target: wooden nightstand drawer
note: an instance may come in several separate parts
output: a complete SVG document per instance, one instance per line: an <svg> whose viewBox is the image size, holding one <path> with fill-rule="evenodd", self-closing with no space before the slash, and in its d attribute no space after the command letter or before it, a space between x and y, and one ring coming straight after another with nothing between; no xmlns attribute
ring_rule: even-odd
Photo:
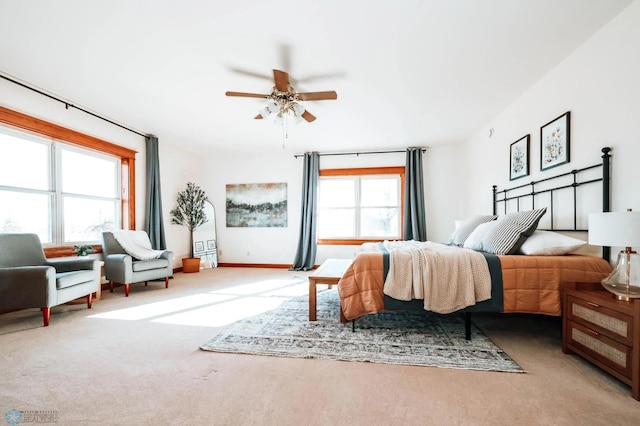
<svg viewBox="0 0 640 426"><path fill-rule="evenodd" d="M628 302L619 300L611 293L600 289L596 290L591 283L568 283L563 299L563 352L576 354L603 369L631 387L633 398L640 400L640 298Z"/></svg>
<svg viewBox="0 0 640 426"><path fill-rule="evenodd" d="M633 316L610 309L594 298L590 300L585 300L570 294L568 298L568 306L567 315L570 320L583 324L590 329L616 340L625 345L631 346L633 339Z"/></svg>
<svg viewBox="0 0 640 426"><path fill-rule="evenodd" d="M599 361L626 376L631 376L632 356L632 348L580 324L570 320L567 338L567 343L574 348L582 351L586 355Z"/></svg>

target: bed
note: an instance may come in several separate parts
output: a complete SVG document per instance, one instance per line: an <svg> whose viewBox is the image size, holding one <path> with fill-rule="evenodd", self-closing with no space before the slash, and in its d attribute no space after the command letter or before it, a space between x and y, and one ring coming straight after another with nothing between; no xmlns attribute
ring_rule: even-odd
<svg viewBox="0 0 640 426"><path fill-rule="evenodd" d="M493 185L493 215L475 215L460 224L447 244L428 242L386 242L364 244L339 282L338 288L344 320L354 320L364 315L391 310L430 310L444 314L459 312L465 313L466 335L470 339L470 317L473 312L529 313L556 316L562 315L562 294L565 283L598 282L610 273L609 248L603 248L600 256L572 253L585 242L564 234L585 232L588 211L610 211L609 200L610 148L603 148L601 163L538 181L498 191ZM581 195L584 188L601 193L601 206L585 205L585 200L594 198ZM440 304L438 295L444 292L453 293L439 298L453 303ZM483 270L478 269L478 258L482 259Z"/></svg>

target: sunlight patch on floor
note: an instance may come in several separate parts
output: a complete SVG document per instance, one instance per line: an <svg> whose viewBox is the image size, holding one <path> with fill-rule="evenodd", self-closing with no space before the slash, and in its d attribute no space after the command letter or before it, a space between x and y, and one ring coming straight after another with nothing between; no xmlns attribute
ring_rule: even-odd
<svg viewBox="0 0 640 426"><path fill-rule="evenodd" d="M191 310L173 315L167 316L153 320L151 322L194 326L217 327L227 325L238 320L250 317L276 308L289 298L265 297L243 297L242 299L230 300L223 303Z"/></svg>
<svg viewBox="0 0 640 426"><path fill-rule="evenodd" d="M205 305L216 304L233 298L233 295L222 295L198 294L169 300L161 302L152 303L140 306L113 311L89 316L91 318L129 320L138 320L160 316L175 312L194 308Z"/></svg>
<svg viewBox="0 0 640 426"><path fill-rule="evenodd" d="M300 291L306 291L306 287L299 285L303 282L301 278L296 280L288 279L269 279L231 287L229 288L211 291L212 294L231 294L240 296L241 295L254 295L258 294L263 295L276 295L294 296L301 295Z"/></svg>
<svg viewBox="0 0 640 426"><path fill-rule="evenodd" d="M309 290L304 277L262 280L245 284L207 292L129 308L116 310L89 316L89 318L124 320L128 321L145 320L156 323L197 326L218 327L274 309L289 298L306 295Z"/></svg>

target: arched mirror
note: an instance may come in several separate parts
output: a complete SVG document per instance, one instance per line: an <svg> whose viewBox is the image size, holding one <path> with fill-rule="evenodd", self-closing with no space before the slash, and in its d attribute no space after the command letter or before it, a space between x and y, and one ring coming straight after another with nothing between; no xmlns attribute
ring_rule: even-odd
<svg viewBox="0 0 640 426"><path fill-rule="evenodd" d="M209 201L205 201L205 213L207 218L207 222L195 229L193 234L194 248L194 256L201 258L201 268L210 268L218 266L216 224L215 211L214 207Z"/></svg>

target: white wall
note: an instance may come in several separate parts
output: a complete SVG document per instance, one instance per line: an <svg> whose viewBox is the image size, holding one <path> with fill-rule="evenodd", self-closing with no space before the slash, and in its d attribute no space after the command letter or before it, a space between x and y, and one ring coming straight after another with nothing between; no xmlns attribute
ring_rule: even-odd
<svg viewBox="0 0 640 426"><path fill-rule="evenodd" d="M509 145L527 133L531 134L531 176L520 181L549 176L552 172L539 172L539 127L568 110L572 113L571 134L571 163L553 169L553 173L569 170L599 161L599 151L602 146L613 146L613 181L612 210L640 209L640 191L636 169L640 155L640 85L637 80L640 73L640 0L637 0L503 112L488 123L469 140L459 145L430 147L424 155L428 239L435 241L446 241L453 228L454 220L470 214L491 212L491 185L508 186ZM302 163L290 150L274 150L250 154L227 152L182 152L179 141L166 140L158 134L160 142L163 205L168 246L176 252L176 267L189 251L187 229L170 223L168 213L174 207L175 197L188 181L193 181L205 190L216 208L218 228L219 262L235 263L290 264L293 260L298 237ZM144 227L145 159L143 138L73 109L66 110L63 105L0 79L0 105L65 126L138 151L136 159L137 201L137 230ZM256 183L285 181L288 185L288 226L284 228L226 228L225 223L225 185L229 183ZM404 153L395 154L331 157L321 157L321 168L404 165ZM352 257L356 248L352 246L319 246L317 264L330 257ZM492 138L488 136L489 127L496 129ZM154 129L138 129L152 134Z"/></svg>
<svg viewBox="0 0 640 426"><path fill-rule="evenodd" d="M302 185L302 158L295 158L291 150L273 150L254 153L220 152L210 154L207 167L206 187L210 188L208 194L216 210L219 257L221 263L291 264L295 256L298 239ZM458 193L459 173L453 166L460 160L460 146L447 147L429 148L424 155L425 187L427 202L427 231L430 239L446 240L453 229L453 222L461 210L460 197L450 196ZM226 184L243 183L264 183L268 182L285 182L288 188L288 226L284 228L226 228L225 217ZM397 153L339 156L322 156L320 160L321 168L405 166L405 153ZM359 246L320 245L318 249L316 263L320 263L329 258L349 258L354 256Z"/></svg>
<svg viewBox="0 0 640 426"><path fill-rule="evenodd" d="M167 246L175 252L175 268L181 265L181 259L189 254L189 233L185 227L170 224L169 211L174 208L176 195L190 180L204 189L216 210L219 263L291 264L295 256L298 237L301 198L302 158L295 158L292 150L273 149L254 153L234 152L184 151L179 141L165 140L161 134L155 134L159 139L159 147L163 209ZM0 80L0 105L33 116L136 150L136 229L144 229L145 214L146 168L144 138L74 109L65 109L64 105L4 80ZM428 238L437 241L445 241L453 228L453 221L461 216L462 210L459 185L461 177L460 170L461 146L431 147L423 156L425 184ZM286 182L288 187L288 226L284 228L226 228L225 217L226 184L241 183L263 183L267 182ZM405 153L400 153L353 156L321 156L321 168L400 166L405 165ZM319 246L316 263L320 263L328 258L351 257L357 252L358 246ZM141 132L153 133L153 129L135 129Z"/></svg>
<svg viewBox="0 0 640 426"><path fill-rule="evenodd" d="M502 188L543 178L600 162L600 147L612 146L612 211L619 211L627 208L640 209L640 185L637 180L640 154L640 48L640 1L636 1L569 56L508 108L488 123L464 145L468 173L464 180L466 191L464 213L491 212L491 198L485 195L493 183ZM540 127L567 111L571 111L571 163L540 173ZM529 177L509 183L509 145L527 134L531 134L531 172ZM495 129L494 137L488 137L490 127Z"/></svg>

